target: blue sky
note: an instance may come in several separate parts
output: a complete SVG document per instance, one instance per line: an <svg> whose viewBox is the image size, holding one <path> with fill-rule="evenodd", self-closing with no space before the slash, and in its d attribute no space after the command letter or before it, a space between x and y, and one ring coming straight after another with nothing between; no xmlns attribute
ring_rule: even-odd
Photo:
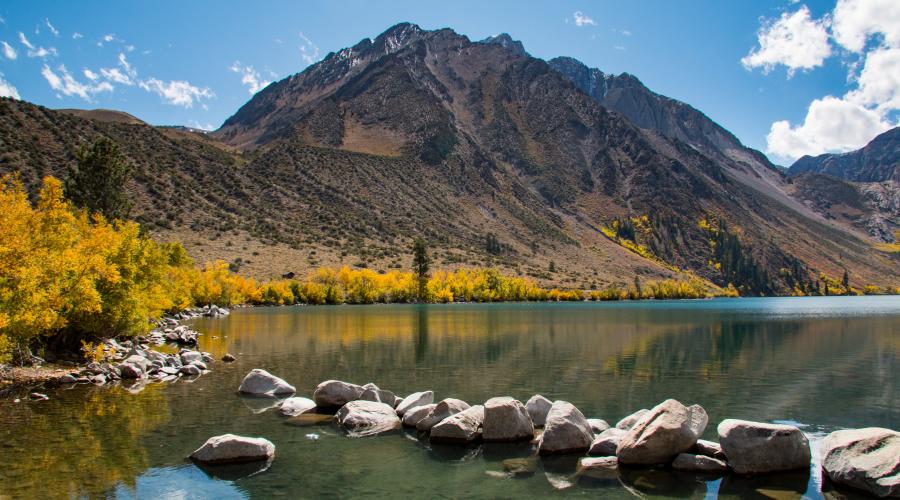
<svg viewBox="0 0 900 500"><path fill-rule="evenodd" d="M378 34L397 22L411 21L427 29L449 27L476 40L505 31L523 42L530 54L545 59L566 54L609 73L632 72L653 90L693 105L736 134L746 144L769 153L774 160L786 163L799 154L846 150L861 145L886 127L897 124L900 96L900 41L892 39L900 30L900 2L889 0L841 0L798 2L792 0L739 2L706 1L558 2L414 1L371 2L346 0L338 2L227 2L223 1L157 2L7 2L0 6L0 92L50 107L109 108L126 111L152 124L178 124L215 129L266 82L293 75L329 53ZM880 56L875 68L871 54Z"/></svg>

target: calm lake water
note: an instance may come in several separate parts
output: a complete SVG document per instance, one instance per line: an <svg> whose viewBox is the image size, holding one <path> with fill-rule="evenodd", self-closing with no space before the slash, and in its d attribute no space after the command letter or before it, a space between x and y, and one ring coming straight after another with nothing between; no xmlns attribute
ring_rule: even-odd
<svg viewBox="0 0 900 500"><path fill-rule="evenodd" d="M214 362L211 372L193 381L132 387L122 385L51 390L47 402L0 403L0 497L240 498L392 497L429 498L552 496L631 497L635 493L663 497L822 497L818 468L809 473L709 481L664 470L626 470L614 481L571 480L575 458L540 461L534 476L514 479L494 477L504 459L529 456L529 446L432 447L407 432L365 439L346 438L334 426L293 426L264 400L243 398L235 394L242 377L252 368L261 367L297 386L299 396L311 397L314 387L326 378L376 384L402 395L432 388L437 398L456 397L476 405L492 396L509 395L524 401L533 394L571 401L587 416L614 422L635 410L650 407L667 398L703 405L711 417L705 437L715 439L716 424L727 417L798 424L815 442L833 429L874 426L900 429L900 297L828 297L614 303L346 306L243 309L224 319L195 320L192 325L203 334L200 347L218 358L227 351L238 356L235 363ZM245 468L205 471L184 459L210 436L228 433L267 437L276 444L277 456L269 469L252 475Z"/></svg>

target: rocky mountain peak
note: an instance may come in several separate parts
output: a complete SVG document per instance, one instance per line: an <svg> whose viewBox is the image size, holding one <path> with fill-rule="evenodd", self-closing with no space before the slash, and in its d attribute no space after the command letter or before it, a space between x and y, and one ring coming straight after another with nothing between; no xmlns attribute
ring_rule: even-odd
<svg viewBox="0 0 900 500"><path fill-rule="evenodd" d="M529 56L520 40L514 40L508 33L502 33L500 34L488 37L478 43L499 45L512 51L517 55L522 56Z"/></svg>

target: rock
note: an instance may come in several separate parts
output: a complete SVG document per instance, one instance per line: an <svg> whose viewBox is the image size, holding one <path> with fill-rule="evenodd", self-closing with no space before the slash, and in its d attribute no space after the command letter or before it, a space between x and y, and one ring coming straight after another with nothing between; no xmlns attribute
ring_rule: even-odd
<svg viewBox="0 0 900 500"><path fill-rule="evenodd" d="M643 415L650 410L645 409L641 409L626 417L621 420L616 424L616 428L624 430L628 430L632 428Z"/></svg>
<svg viewBox="0 0 900 500"><path fill-rule="evenodd" d="M396 409L402 402L404 398L403 398L399 396L395 396L395 399L392 406Z"/></svg>
<svg viewBox="0 0 900 500"><path fill-rule="evenodd" d="M711 457L721 460L726 460L726 456L720 444L710 441L699 439L696 444L694 450L695 454Z"/></svg>
<svg viewBox="0 0 900 500"><path fill-rule="evenodd" d="M687 407L672 398L658 405L643 415L633 427L623 436L616 453L620 463L632 465L651 465L668 463L679 454L687 451L694 447L699 437L705 431L708 421L708 416L704 409L698 405Z"/></svg>
<svg viewBox="0 0 900 500"><path fill-rule="evenodd" d="M763 423L732 419L726 419L718 425L719 441L731 467L737 474L752 474L809 468L811 456L808 440L797 427L785 425Z"/></svg>
<svg viewBox="0 0 900 500"><path fill-rule="evenodd" d="M302 397L291 397L286 399L281 403L280 408L281 413L288 416L295 416L316 410L316 403L310 399Z"/></svg>
<svg viewBox="0 0 900 500"><path fill-rule="evenodd" d="M584 457L579 460L576 474L580 476L588 476L597 479L614 479L618 477L618 462L616 456L604 456L602 457Z"/></svg>
<svg viewBox="0 0 900 500"><path fill-rule="evenodd" d="M313 398L317 405L321 407L340 407L345 405L350 402L358 400L365 390L361 386L340 381L334 380L329 380L321 383L317 386L314 392Z"/></svg>
<svg viewBox="0 0 900 500"><path fill-rule="evenodd" d="M534 426L539 427L543 427L545 424L547 415L553 403L549 400L541 395L534 395L526 402L526 408L532 420Z"/></svg>
<svg viewBox="0 0 900 500"><path fill-rule="evenodd" d="M214 360L211 355L210 355L206 353L201 353L201 361L206 364L211 363L214 361Z"/></svg>
<svg viewBox="0 0 900 500"><path fill-rule="evenodd" d="M120 367L121 379L138 379L142 377L143 371L138 367L134 365L130 364L121 364Z"/></svg>
<svg viewBox="0 0 900 500"><path fill-rule="evenodd" d="M223 355L222 360L224 362L232 362L236 360L236 358L232 355L229 353L227 353Z"/></svg>
<svg viewBox="0 0 900 500"><path fill-rule="evenodd" d="M530 416L525 406L521 402L510 397L495 397L488 400L483 406L483 440L493 442L512 442L532 439L534 434L534 427Z"/></svg>
<svg viewBox="0 0 900 500"><path fill-rule="evenodd" d="M588 450L593 439L593 434L585 417L574 405L565 401L555 401L547 415L544 431L541 437L538 448L539 454L544 455L580 452Z"/></svg>
<svg viewBox="0 0 900 500"><path fill-rule="evenodd" d="M437 405L432 403L427 405L419 406L407 410L402 419L402 425L408 427L416 427L419 422L426 417Z"/></svg>
<svg viewBox="0 0 900 500"><path fill-rule="evenodd" d="M403 398L399 405L396 406L396 411L399 416L403 417L406 412L414 408L430 404L434 402L434 394L431 390L427 391L418 392L411 394L405 398Z"/></svg>
<svg viewBox="0 0 900 500"><path fill-rule="evenodd" d="M611 427L605 420L592 418L587 420L594 434L597 435L609 429Z"/></svg>
<svg viewBox="0 0 900 500"><path fill-rule="evenodd" d="M184 376L197 376L201 374L201 369L197 366L193 364L183 365L179 370L178 373Z"/></svg>
<svg viewBox="0 0 900 500"><path fill-rule="evenodd" d="M334 418L338 425L357 437L374 435L400 428L401 421L392 407L384 403L361 400L357 400L348 403L341 407Z"/></svg>
<svg viewBox="0 0 900 500"><path fill-rule="evenodd" d="M900 497L900 433L885 428L865 428L836 431L828 435L823 444L823 457L822 466L826 474L832 481L866 491L880 497Z"/></svg>
<svg viewBox="0 0 900 500"><path fill-rule="evenodd" d="M296 392L294 387L283 380L261 369L253 369L243 380L239 388L239 392L247 394L263 395L290 394Z"/></svg>
<svg viewBox="0 0 900 500"><path fill-rule="evenodd" d="M435 425L451 415L458 413L470 407L468 404L460 400L452 398L446 398L438 403L429 413L416 424L417 431L428 431Z"/></svg>
<svg viewBox="0 0 900 500"><path fill-rule="evenodd" d="M432 427L430 433L430 441L434 443L468 443L478 440L482 435L480 428L485 418L485 406L480 405L476 405L457 413L453 414Z"/></svg>
<svg viewBox="0 0 900 500"><path fill-rule="evenodd" d="M100 374L90 377L90 382L94 384L101 385L105 384L107 381L106 376L102 375L103 374Z"/></svg>
<svg viewBox="0 0 900 500"><path fill-rule="evenodd" d="M43 401L51 399L46 395L41 393L34 392L29 395L30 399L36 401Z"/></svg>
<svg viewBox="0 0 900 500"><path fill-rule="evenodd" d="M616 428L610 428L598 435L591 444L588 454L592 456L614 456L621 440L628 431Z"/></svg>
<svg viewBox="0 0 900 500"><path fill-rule="evenodd" d="M198 462L212 464L237 463L268 460L274 458L275 448L273 443L263 438L255 438L239 436L231 434L226 434L209 438L202 446L191 454L190 458Z"/></svg>
<svg viewBox="0 0 900 500"><path fill-rule="evenodd" d="M58 384L69 384L76 383L76 377L70 374L65 374L58 378L57 381Z"/></svg>
<svg viewBox="0 0 900 500"><path fill-rule="evenodd" d="M365 384L367 385L362 386L364 390L358 399L363 400L379 402L389 404L393 409L396 396L393 392L386 390L382 390L372 383Z"/></svg>
<svg viewBox="0 0 900 500"><path fill-rule="evenodd" d="M680 453L671 464L673 468L680 471L700 473L708 473L723 474L728 470L728 465L724 461L704 455L699 455Z"/></svg>
<svg viewBox="0 0 900 500"><path fill-rule="evenodd" d="M180 368L176 368L171 366L164 366L159 370L163 373L167 375L174 375L178 374Z"/></svg>
<svg viewBox="0 0 900 500"><path fill-rule="evenodd" d="M139 368L140 368L142 372L146 372L147 369L150 365L150 360L139 354L134 354L127 357L123 362L125 364L130 364Z"/></svg>
<svg viewBox="0 0 900 500"><path fill-rule="evenodd" d="M202 354L198 352L194 351L181 352L180 357L181 362L184 366L190 364L196 361L201 363L202 359Z"/></svg>

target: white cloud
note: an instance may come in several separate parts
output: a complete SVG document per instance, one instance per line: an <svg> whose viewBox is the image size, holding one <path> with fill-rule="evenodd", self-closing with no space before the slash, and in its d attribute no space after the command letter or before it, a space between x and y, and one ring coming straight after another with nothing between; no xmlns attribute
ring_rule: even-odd
<svg viewBox="0 0 900 500"><path fill-rule="evenodd" d="M264 88L272 82L261 78L260 74L251 66L245 66L241 65L240 61L236 61L228 68L233 72L238 73L242 75L241 83L248 87L249 94L252 95Z"/></svg>
<svg viewBox="0 0 900 500"><path fill-rule="evenodd" d="M6 41L2 41L2 50L5 57L10 60L15 60L17 57L17 51L10 45Z"/></svg>
<svg viewBox="0 0 900 500"><path fill-rule="evenodd" d="M105 92L111 92L114 87L108 82L101 82L94 84L85 84L75 79L62 64L57 68L58 74L51 69L48 65L44 64L41 73L47 81L51 88L60 94L67 96L77 95L86 101L91 102L94 94Z"/></svg>
<svg viewBox="0 0 900 500"><path fill-rule="evenodd" d="M85 68L83 71L84 76L90 80L95 82L98 78L99 80L99 75L89 69Z"/></svg>
<svg viewBox="0 0 900 500"><path fill-rule="evenodd" d="M163 100L169 104L191 108L196 100L214 98L214 93L208 88L199 88L186 81L173 80L166 82L160 80L156 78L150 78L139 83L140 87L149 92L157 93Z"/></svg>
<svg viewBox="0 0 900 500"><path fill-rule="evenodd" d="M15 87L7 81L0 74L0 96L7 97L11 97L16 99L20 99L19 93Z"/></svg>
<svg viewBox="0 0 900 500"><path fill-rule="evenodd" d="M808 8L804 5L794 13L784 12L779 19L774 21L764 21L758 33L758 47L752 50L748 55L741 59L741 62L748 71L761 66L766 74L779 64L788 67L788 77L792 76L797 69L809 70L822 65L831 54L831 48L828 38L828 19L813 20Z"/></svg>
<svg viewBox="0 0 900 500"><path fill-rule="evenodd" d="M74 34L73 32L72 38L76 40L83 38L83 36L81 33L77 32L75 32Z"/></svg>
<svg viewBox="0 0 900 500"><path fill-rule="evenodd" d="M58 54L56 48L52 47L48 48L38 47L32 44L26 37L23 32L19 32L19 40L27 49L27 56L32 58L36 57L41 58L45 58L48 56L57 56Z"/></svg>
<svg viewBox="0 0 900 500"><path fill-rule="evenodd" d="M215 128L211 123L203 124L195 120L189 120L187 126L191 128L206 131L208 132L214 130Z"/></svg>
<svg viewBox="0 0 900 500"><path fill-rule="evenodd" d="M132 52L135 50L135 46L130 44L125 46L126 51L131 52Z"/></svg>
<svg viewBox="0 0 900 500"><path fill-rule="evenodd" d="M873 35L880 34L883 38L884 44L889 46L900 47L900 3L895 0L838 0L833 13L833 20L832 33L836 42L853 52L860 53L865 49L867 39Z"/></svg>
<svg viewBox="0 0 900 500"><path fill-rule="evenodd" d="M320 55L320 51L317 45L316 45L300 31L299 36L301 40L301 45L299 46L301 59L308 65L312 64L318 60Z"/></svg>
<svg viewBox="0 0 900 500"><path fill-rule="evenodd" d="M128 86L132 86L133 84L132 80L125 74L120 71L119 68L101 68L100 71L101 75L107 80L116 83L122 84Z"/></svg>
<svg viewBox="0 0 900 500"><path fill-rule="evenodd" d="M103 36L102 39L105 42L112 42L114 39L115 41L115 35L111 34L107 34Z"/></svg>
<svg viewBox="0 0 900 500"><path fill-rule="evenodd" d="M53 35L57 37L59 36L59 32L51 23L48 18L45 18L45 23L48 28Z"/></svg>
<svg viewBox="0 0 900 500"><path fill-rule="evenodd" d="M579 11L573 12L573 18L576 26L581 27L590 25L591 26L596 26L597 24L593 19Z"/></svg>
<svg viewBox="0 0 900 500"><path fill-rule="evenodd" d="M900 110L900 46L896 47L879 47L867 53L863 67L856 82L858 88L846 94L845 98L861 105L874 107L877 112L888 113L895 110Z"/></svg>

